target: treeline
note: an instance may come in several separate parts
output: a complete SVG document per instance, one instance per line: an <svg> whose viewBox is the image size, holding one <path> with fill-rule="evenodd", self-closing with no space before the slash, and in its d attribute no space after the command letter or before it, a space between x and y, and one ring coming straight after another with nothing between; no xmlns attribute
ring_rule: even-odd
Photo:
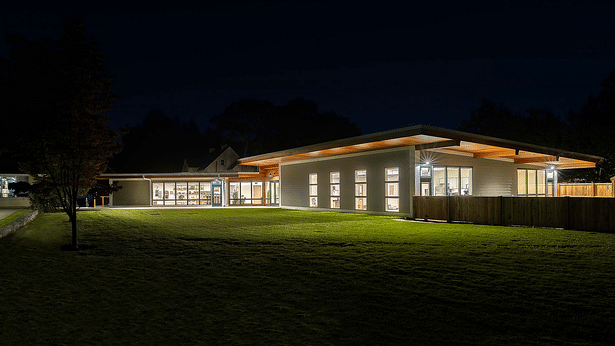
<svg viewBox="0 0 615 346"><path fill-rule="evenodd" d="M110 161L109 169L114 172L176 172L181 171L184 159L198 159L206 157L210 152L228 144L242 157L254 155L348 137L360 135L360 128L348 119L329 112L320 113L315 102L302 99L293 100L284 105L277 106L267 101L245 99L233 103L221 114L211 119L213 127L202 132L194 121L183 123L179 119L166 116L159 110L150 111L142 124L125 129L122 139L124 149Z"/></svg>
<svg viewBox="0 0 615 346"><path fill-rule="evenodd" d="M484 99L476 110L471 113L470 119L461 123L458 130L562 149L605 157L603 164L597 169L574 170L566 173L565 179L569 181L581 181L608 182L615 174L615 70L602 81L600 94L589 96L585 104L577 111L570 111L566 119L561 119L547 109L532 108L520 113L510 111L504 104Z"/></svg>

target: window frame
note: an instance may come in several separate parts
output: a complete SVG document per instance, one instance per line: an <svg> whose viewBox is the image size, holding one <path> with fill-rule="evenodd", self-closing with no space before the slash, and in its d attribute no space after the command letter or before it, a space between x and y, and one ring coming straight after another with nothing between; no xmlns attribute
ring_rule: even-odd
<svg viewBox="0 0 615 346"><path fill-rule="evenodd" d="M368 210L368 190L367 192L368 187L367 170L365 169L359 169L355 171L355 187L354 191L355 197L355 202L354 206L355 210L359 210L366 211ZM359 172L365 172L361 175L359 175Z"/></svg>
<svg viewBox="0 0 615 346"><path fill-rule="evenodd" d="M262 194L263 182L261 181L230 181L229 184L229 205L263 205L263 192ZM260 190L260 197L255 197L255 187L258 187ZM233 197L232 193L238 193L237 197Z"/></svg>
<svg viewBox="0 0 615 346"><path fill-rule="evenodd" d="M341 175L340 171L332 171L329 175L330 187L329 185L330 203L330 209L340 209L341 205Z"/></svg>
<svg viewBox="0 0 615 346"><path fill-rule="evenodd" d="M312 208L317 208L318 206L318 174L316 173L309 173L308 176L308 206Z"/></svg>
<svg viewBox="0 0 615 346"><path fill-rule="evenodd" d="M430 166L418 165L420 178L419 183L421 184L420 189L420 195L424 197L423 190L423 184L429 184L429 196L473 196L473 167L469 166L429 165ZM452 188L450 187L450 183L453 178L449 177L449 172L456 169L457 175L455 178L456 187ZM468 179L468 185L467 190L463 185L464 179ZM469 173L467 177L463 177L464 169ZM442 187L445 189L437 194L437 189L442 189ZM457 192L454 194L450 193L454 188ZM423 172L427 172L431 175L423 175ZM436 174L439 172L443 172L443 174ZM425 170L425 168L429 168L429 170Z"/></svg>
<svg viewBox="0 0 615 346"><path fill-rule="evenodd" d="M399 212L399 186L400 176L399 167L386 167L385 170L385 180L384 184L385 192L385 211L390 212ZM397 175L390 175L389 172L391 170L397 170ZM390 194L390 187L394 187L395 194ZM396 209L391 207L392 205L396 205ZM390 202L397 202L393 204Z"/></svg>
<svg viewBox="0 0 615 346"><path fill-rule="evenodd" d="M521 168L517 168L517 196L524 197L554 197L555 183L553 177L555 173L552 169L543 169ZM534 182L531 190L530 185L532 181ZM530 175L534 179L530 180Z"/></svg>

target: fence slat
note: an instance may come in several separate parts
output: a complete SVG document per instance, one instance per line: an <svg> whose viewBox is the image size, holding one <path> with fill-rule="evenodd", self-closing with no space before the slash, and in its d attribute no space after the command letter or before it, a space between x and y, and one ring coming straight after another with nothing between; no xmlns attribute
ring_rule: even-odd
<svg viewBox="0 0 615 346"><path fill-rule="evenodd" d="M552 227L570 229L615 232L615 199L592 197L584 198L562 197L504 197L452 196L448 197L440 196L433 197L427 196L414 196L413 210L415 217L419 219L446 220L495 225L511 225Z"/></svg>

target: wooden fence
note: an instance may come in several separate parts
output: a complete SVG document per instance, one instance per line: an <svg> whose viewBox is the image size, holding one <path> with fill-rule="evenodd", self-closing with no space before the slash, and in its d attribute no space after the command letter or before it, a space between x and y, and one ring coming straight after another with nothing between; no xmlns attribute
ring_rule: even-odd
<svg viewBox="0 0 615 346"><path fill-rule="evenodd" d="M413 209L415 219L456 221L490 225L512 225L546 227L582 230L615 232L615 199L609 198L540 197L486 197L452 196L444 197L422 196L414 196Z"/></svg>
<svg viewBox="0 0 615 346"><path fill-rule="evenodd" d="M558 184L558 196L564 197L565 196L590 197L615 197L614 190L614 183L567 183L565 184Z"/></svg>

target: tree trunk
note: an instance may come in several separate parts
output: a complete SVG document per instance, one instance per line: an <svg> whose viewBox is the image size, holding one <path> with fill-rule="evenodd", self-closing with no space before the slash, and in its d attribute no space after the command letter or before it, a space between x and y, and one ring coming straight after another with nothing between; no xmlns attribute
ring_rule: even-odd
<svg viewBox="0 0 615 346"><path fill-rule="evenodd" d="M72 210L72 215L70 218L72 230L72 247L75 251L79 248L77 234L77 215L75 206L73 205L74 210Z"/></svg>

